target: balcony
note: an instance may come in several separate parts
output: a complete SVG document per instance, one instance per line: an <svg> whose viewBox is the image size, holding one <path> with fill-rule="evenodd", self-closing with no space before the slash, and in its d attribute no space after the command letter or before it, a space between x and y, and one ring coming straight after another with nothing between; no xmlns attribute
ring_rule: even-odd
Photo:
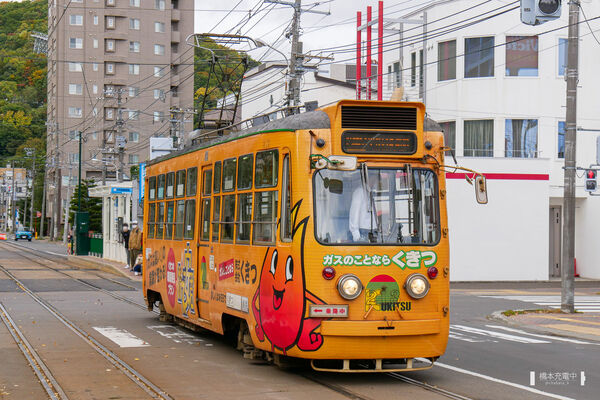
<svg viewBox="0 0 600 400"><path fill-rule="evenodd" d="M181 14L180 10L176 9L172 9L171 12L171 21L179 21L181 18Z"/></svg>
<svg viewBox="0 0 600 400"><path fill-rule="evenodd" d="M172 31L171 34L171 43L179 43L181 40L181 36L180 32L176 31Z"/></svg>

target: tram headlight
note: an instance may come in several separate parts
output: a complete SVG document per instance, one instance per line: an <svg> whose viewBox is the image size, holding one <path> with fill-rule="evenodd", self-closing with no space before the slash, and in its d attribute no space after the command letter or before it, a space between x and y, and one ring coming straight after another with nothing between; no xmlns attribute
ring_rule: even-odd
<svg viewBox="0 0 600 400"><path fill-rule="evenodd" d="M421 274L411 274L406 280L404 287L407 292L412 298L416 299L420 299L426 296L430 288L429 282L425 276Z"/></svg>
<svg viewBox="0 0 600 400"><path fill-rule="evenodd" d="M363 287L361 282L358 277L353 274L345 274L340 277L337 283L337 287L340 294L344 299L351 300L355 299L361 294Z"/></svg>

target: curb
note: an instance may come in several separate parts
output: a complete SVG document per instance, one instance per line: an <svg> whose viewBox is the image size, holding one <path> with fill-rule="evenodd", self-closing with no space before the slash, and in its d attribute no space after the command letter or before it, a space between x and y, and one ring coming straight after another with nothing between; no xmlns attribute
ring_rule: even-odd
<svg viewBox="0 0 600 400"><path fill-rule="evenodd" d="M78 265L82 268L87 269L94 269L122 277L126 277L128 279L133 281L130 275L126 273L111 265L106 264L99 261L84 259L80 258L81 256L68 255L68 261Z"/></svg>
<svg viewBox="0 0 600 400"><path fill-rule="evenodd" d="M486 317L486 319L491 320L499 321L515 327L526 328L536 333L552 336L563 337L575 339L591 341L600 343L600 337L594 335L590 335L582 333L571 333L557 329L547 328L542 328L535 325L519 323L502 314L504 311L496 311ZM513 310L516 311L534 311L532 310Z"/></svg>

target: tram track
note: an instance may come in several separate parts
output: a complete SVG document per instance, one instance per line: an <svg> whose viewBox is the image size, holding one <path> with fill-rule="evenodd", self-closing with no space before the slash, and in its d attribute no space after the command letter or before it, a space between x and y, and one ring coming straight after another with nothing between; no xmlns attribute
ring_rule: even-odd
<svg viewBox="0 0 600 400"><path fill-rule="evenodd" d="M126 297L100 287L83 279L74 277L66 272L57 268L54 268L31 257L24 255L13 250L8 250L28 260L71 279L76 281L82 285L94 290L105 294L116 299L145 310L147 310L147 306L145 304L139 303ZM121 282L92 273L94 275L106 280L117 283L132 289L137 290L135 287L121 283ZM25 252L34 253L32 250L21 246L16 246L9 243L1 243L13 248L17 248L20 250L25 250ZM65 261L64 264L71 266L78 270L85 270ZM160 313L156 310L151 311L158 315ZM40 257L39 255L35 254L35 257ZM51 261L56 263L56 261L51 260Z"/></svg>
<svg viewBox="0 0 600 400"><path fill-rule="evenodd" d="M66 327L79 337L109 362L154 399L163 400L172 400L171 396L163 390L151 382L131 366L121 359L118 355L102 344L86 331L74 323L65 316L51 304L30 289L7 269L0 264L0 270L10 279L26 294L47 311ZM48 381L43 377L42 385Z"/></svg>

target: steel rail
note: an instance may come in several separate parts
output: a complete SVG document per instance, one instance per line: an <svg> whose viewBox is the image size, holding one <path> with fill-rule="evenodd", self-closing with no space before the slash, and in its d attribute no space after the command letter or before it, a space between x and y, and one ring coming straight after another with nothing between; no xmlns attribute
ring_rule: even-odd
<svg viewBox="0 0 600 400"><path fill-rule="evenodd" d="M55 400L68 400L68 398L48 368L28 341L22 332L14 322L6 309L0 301L0 317L22 353L33 370L50 399Z"/></svg>
<svg viewBox="0 0 600 400"><path fill-rule="evenodd" d="M387 373L387 375L395 379L408 383L412 385L417 386L445 397L456 400L473 400L472 398L466 397L437 387L414 379L405 376L395 372Z"/></svg>
<svg viewBox="0 0 600 400"><path fill-rule="evenodd" d="M147 310L147 305L139 303L128 298L112 292L97 286L82 279L74 277L67 273L59 269L51 267L45 264L35 260L33 258L22 255L20 256L46 268L70 278L85 286L97 291L101 292L116 299L127 303L135 306L142 309ZM99 275L93 274L103 279L112 280L103 277ZM161 314L156 310L151 310L156 314ZM22 247L16 246L20 249L26 249ZM12 250L8 250L15 253L17 253ZM138 288L131 287L136 290Z"/></svg>
<svg viewBox="0 0 600 400"><path fill-rule="evenodd" d="M153 398L161 400L173 400L166 392L155 385L124 361L117 356L117 355L94 338L88 333L68 319L53 306L26 286L8 270L4 266L0 265L0 270L18 285L21 289L62 323L87 343L97 352L101 355L117 368Z"/></svg>

